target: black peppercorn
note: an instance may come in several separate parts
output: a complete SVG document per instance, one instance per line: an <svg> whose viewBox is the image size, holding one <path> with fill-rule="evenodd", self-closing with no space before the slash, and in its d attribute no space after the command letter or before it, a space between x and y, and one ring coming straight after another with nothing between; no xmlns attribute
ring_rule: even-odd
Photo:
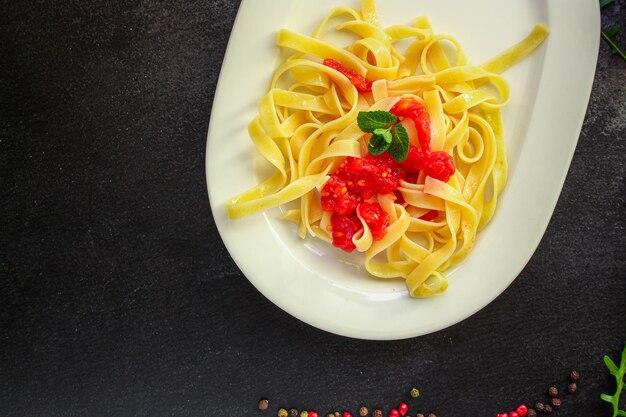
<svg viewBox="0 0 626 417"><path fill-rule="evenodd" d="M555 387L553 386L548 389L548 393L550 397L555 398L558 396L558 389Z"/></svg>
<svg viewBox="0 0 626 417"><path fill-rule="evenodd" d="M527 411L526 417L537 417L537 412L533 409L532 408Z"/></svg>
<svg viewBox="0 0 626 417"><path fill-rule="evenodd" d="M299 414L297 409L293 408L292 407L289 411L289 417L298 417Z"/></svg>
<svg viewBox="0 0 626 417"><path fill-rule="evenodd" d="M359 415L362 417L366 417L368 415L369 411L367 407L363 406L362 405L359 409Z"/></svg>
<svg viewBox="0 0 626 417"><path fill-rule="evenodd" d="M534 409L538 412L543 412L544 410L544 404L542 403L536 403L534 407Z"/></svg>
<svg viewBox="0 0 626 417"><path fill-rule="evenodd" d="M262 411L264 411L268 409L269 407L269 401L266 399L261 399L258 404L258 409Z"/></svg>
<svg viewBox="0 0 626 417"><path fill-rule="evenodd" d="M553 398L551 401L551 405L554 407L560 407L561 405L561 400L558 398Z"/></svg>
<svg viewBox="0 0 626 417"><path fill-rule="evenodd" d="M574 370L570 374L570 378L573 382L577 382L580 378L580 374L579 372Z"/></svg>
<svg viewBox="0 0 626 417"><path fill-rule="evenodd" d="M552 412L553 411L552 406L548 404L544 404L544 409L543 411L548 414Z"/></svg>
<svg viewBox="0 0 626 417"><path fill-rule="evenodd" d="M570 394L574 394L577 390L577 384L575 383L570 383L568 386L568 391Z"/></svg>
<svg viewBox="0 0 626 417"><path fill-rule="evenodd" d="M383 415L381 410L379 409L375 409L373 413L373 417L382 417L382 415Z"/></svg>

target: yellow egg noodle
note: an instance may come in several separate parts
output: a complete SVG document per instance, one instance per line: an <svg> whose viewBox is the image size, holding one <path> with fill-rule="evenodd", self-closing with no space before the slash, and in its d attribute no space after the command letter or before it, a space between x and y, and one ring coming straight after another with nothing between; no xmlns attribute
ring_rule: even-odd
<svg viewBox="0 0 626 417"><path fill-rule="evenodd" d="M276 168L276 174L256 187L233 198L226 204L229 218L238 219L300 198L299 209L286 211L283 217L299 224L299 237L313 236L331 243L332 238L327 231L331 215L320 208L320 188L346 157L360 157L366 154L369 135L359 129L356 121L359 111L389 110L402 98L412 98L424 105L430 115L433 151L443 150L453 156L456 172L447 183L420 174L417 184L402 181L399 188L404 200L403 204L396 203L392 195L377 195L377 201L390 217L390 223L382 240L374 241L366 223L361 219L364 229L352 238L357 250L365 253L364 266L371 275L382 278L403 278L412 297L421 297L442 293L448 286L444 270L464 259L472 248L476 235L491 219L507 178L507 160L500 110L509 100L509 86L499 74L537 48L548 35L549 29L538 23L524 40L480 66L469 66L459 43L449 35L434 33L427 17L418 17L409 25L397 25L384 28L379 24L374 0L362 0L361 11L346 7L338 7L330 12L310 37L285 29L280 30L277 37L277 46L294 52L275 72L268 93L259 101L259 113L249 125L249 134L260 154ZM371 93L361 94L343 74L322 64L324 58L332 58L373 82ZM358 39L345 49L322 40L330 21L340 20L336 30L350 32ZM445 212L432 222L418 218L431 210ZM407 126L411 143L418 143L415 130ZM407 46L403 53L398 49L401 43Z"/></svg>

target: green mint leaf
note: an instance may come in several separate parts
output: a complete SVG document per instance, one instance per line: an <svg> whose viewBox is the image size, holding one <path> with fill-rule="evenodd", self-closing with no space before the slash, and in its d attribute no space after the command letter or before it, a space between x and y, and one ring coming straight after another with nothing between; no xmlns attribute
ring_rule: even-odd
<svg viewBox="0 0 626 417"><path fill-rule="evenodd" d="M386 138L382 135L374 134L370 139L368 145L368 150L370 154L376 156L381 154L385 152L390 146L390 142L387 142ZM384 131L390 134L387 130Z"/></svg>
<svg viewBox="0 0 626 417"><path fill-rule="evenodd" d="M382 136L387 143L391 145L392 139L392 135L389 129L374 129L373 134L377 136Z"/></svg>
<svg viewBox="0 0 626 417"><path fill-rule="evenodd" d="M363 112L359 112L357 118L357 122L360 129L364 132L372 133L377 129L388 129L392 127L397 121L397 117L394 115L386 111L378 110L379 111Z"/></svg>
<svg viewBox="0 0 626 417"><path fill-rule="evenodd" d="M396 162L401 162L407 159L410 142L409 144L409 137L407 132L403 125L397 124L391 129L391 133L393 138L390 146L389 147L388 151L391 156Z"/></svg>
<svg viewBox="0 0 626 417"><path fill-rule="evenodd" d="M602 8L614 2L616 0L600 0L600 7Z"/></svg>

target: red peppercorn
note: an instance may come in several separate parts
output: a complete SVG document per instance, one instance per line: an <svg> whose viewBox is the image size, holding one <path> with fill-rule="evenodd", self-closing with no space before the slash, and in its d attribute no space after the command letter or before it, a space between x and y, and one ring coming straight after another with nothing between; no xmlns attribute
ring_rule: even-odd
<svg viewBox="0 0 626 417"><path fill-rule="evenodd" d="M509 413L509 417L519 417L518 413L516 411L512 411Z"/></svg>
<svg viewBox="0 0 626 417"><path fill-rule="evenodd" d="M309 411L308 413L308 417L319 417L317 412L315 411Z"/></svg>
<svg viewBox="0 0 626 417"><path fill-rule="evenodd" d="M510 416L506 413L500 413L499 415L498 413L496 417L508 417Z"/></svg>
<svg viewBox="0 0 626 417"><path fill-rule="evenodd" d="M392 409L390 412L389 417L399 417L400 415L399 411L396 409Z"/></svg>
<svg viewBox="0 0 626 417"><path fill-rule="evenodd" d="M349 412L345 411L344 410L343 417L352 417L352 416Z"/></svg>
<svg viewBox="0 0 626 417"><path fill-rule="evenodd" d="M517 414L521 417L525 417L526 416L528 411L528 407L524 404L521 404L516 410Z"/></svg>
<svg viewBox="0 0 626 417"><path fill-rule="evenodd" d="M399 404L398 409L401 416L405 416L408 411L408 405L405 403L403 402Z"/></svg>

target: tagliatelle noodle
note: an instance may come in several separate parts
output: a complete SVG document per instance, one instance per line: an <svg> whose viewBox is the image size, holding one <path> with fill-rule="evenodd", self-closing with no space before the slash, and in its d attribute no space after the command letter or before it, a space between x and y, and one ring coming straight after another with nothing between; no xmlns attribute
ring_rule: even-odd
<svg viewBox="0 0 626 417"><path fill-rule="evenodd" d="M510 99L508 83L499 74L536 49L548 35L549 30L539 23L525 39L480 66L469 65L458 41L447 34L434 34L427 17L418 17L409 25L380 26L374 0L362 0L361 11L346 7L339 7L330 12L311 36L284 29L278 31L277 46L294 53L275 71L268 93L259 101L259 113L249 125L249 134L258 151L276 170L275 175L253 188L231 199L227 204L228 216L234 220L299 199L299 208L285 211L282 217L297 223L300 237L313 236L332 243L329 233L331 214L322 210L319 190L347 157L361 157L366 154L369 135L361 131L356 121L359 111L389 110L402 98L411 98L425 105L430 117L431 150L448 152L454 159L456 171L447 183L419 174L416 183L401 181L399 189L404 201L400 205L392 194L378 195L373 198L391 218L383 239L375 241L366 221L358 215L362 228L352 239L357 251L364 253L364 266L371 275L386 279L404 279L411 296L422 297L441 293L448 287L446 269L462 261L472 249L477 235L491 220L507 179L507 158L500 110ZM372 81L372 93L359 93L347 77L322 63L328 57ZM324 36L332 19L345 20L334 29L351 33L356 41L344 48L325 41ZM416 129L405 119L404 124L412 144L418 144ZM436 219L427 221L419 218L433 209L441 213ZM403 53L397 49L401 41L408 44Z"/></svg>

